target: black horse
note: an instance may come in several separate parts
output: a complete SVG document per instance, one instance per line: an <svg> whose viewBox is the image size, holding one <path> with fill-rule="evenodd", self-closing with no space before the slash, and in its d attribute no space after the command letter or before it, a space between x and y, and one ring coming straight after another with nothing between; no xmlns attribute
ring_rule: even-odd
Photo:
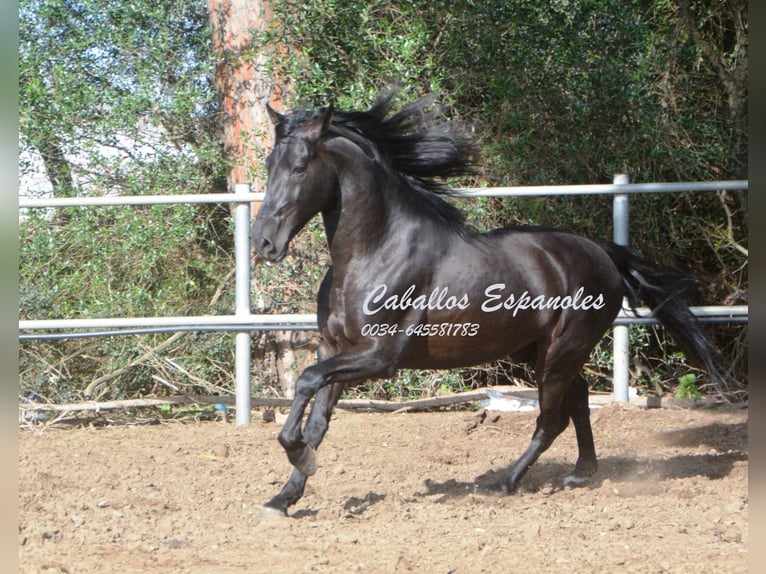
<svg viewBox="0 0 766 574"><path fill-rule="evenodd" d="M268 180L265 200L251 229L255 250L264 260L281 261L293 236L317 213L322 214L332 262L318 292L318 321L322 337L317 362L299 376L290 413L278 438L295 470L281 491L264 506L283 513L302 496L307 478L318 470L315 451L327 430L330 417L345 384L368 379L392 377L399 368L446 369L483 363L505 357L534 366L541 410L530 445L499 483L504 491L512 492L528 469L572 420L576 431L579 460L564 484L581 485L598 469L588 405L588 386L580 372L590 353L617 315L624 297L645 299L690 358L717 376L716 352L700 330L681 296L686 285L675 273L659 272L614 243L600 245L578 235L550 229L517 226L479 234L466 226L459 211L439 195L450 192L443 179L470 172L477 156L473 142L437 111L427 97L391 114L394 90L389 90L367 112L297 111L285 116L268 109L276 130L275 145L267 160ZM312 397L314 401L304 427L303 416Z"/></svg>

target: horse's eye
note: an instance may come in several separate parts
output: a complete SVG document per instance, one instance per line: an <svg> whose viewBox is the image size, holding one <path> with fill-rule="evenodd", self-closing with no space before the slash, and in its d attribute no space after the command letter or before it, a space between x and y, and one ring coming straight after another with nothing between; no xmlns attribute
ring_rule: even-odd
<svg viewBox="0 0 766 574"><path fill-rule="evenodd" d="M292 170L292 174L296 175L300 175L305 173L306 171L306 166L304 165L295 165Z"/></svg>

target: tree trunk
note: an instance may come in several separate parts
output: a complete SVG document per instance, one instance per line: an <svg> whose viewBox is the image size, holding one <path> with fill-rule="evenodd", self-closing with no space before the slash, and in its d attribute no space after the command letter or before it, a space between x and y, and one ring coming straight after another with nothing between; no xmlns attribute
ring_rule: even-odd
<svg viewBox="0 0 766 574"><path fill-rule="evenodd" d="M263 171L264 159L272 144L272 129L266 110L266 104L270 103L273 108L280 109L282 91L277 81L268 71L267 60L273 48L258 40L268 28L273 17L268 0L208 0L208 9L212 32L212 47L218 58L215 67L215 84L219 95L223 117L222 126L224 150L234 163L228 178L228 188L232 192L236 183L252 183L254 193L265 190L265 179Z"/></svg>
<svg viewBox="0 0 766 574"><path fill-rule="evenodd" d="M251 183L253 192L265 192L265 158L273 144L273 127L266 111L266 103L280 111L285 89L283 79L268 70L279 68L268 65L270 57L276 59L285 53L277 43L263 41L264 34L274 23L269 0L208 0L208 9L212 32L212 46L217 57L214 80L221 104L224 151L233 162L227 183L230 192L237 183ZM314 345L298 344L294 333L273 332L268 335L265 346L266 362L273 362L282 394L292 398L297 377L305 366L314 362ZM257 213L259 204L253 204L253 214Z"/></svg>
<svg viewBox="0 0 766 574"><path fill-rule="evenodd" d="M54 197L76 197L76 191L71 166L64 154L62 142L55 129L48 128L49 122L46 116L49 110L41 110L39 105L32 105L28 111L31 126L25 131L25 135L40 154L46 174L52 185L52 192ZM36 68L28 73L38 85L44 86L45 82L41 79L41 73ZM51 88L46 87L45 92L47 101L55 101L55 94L51 93Z"/></svg>

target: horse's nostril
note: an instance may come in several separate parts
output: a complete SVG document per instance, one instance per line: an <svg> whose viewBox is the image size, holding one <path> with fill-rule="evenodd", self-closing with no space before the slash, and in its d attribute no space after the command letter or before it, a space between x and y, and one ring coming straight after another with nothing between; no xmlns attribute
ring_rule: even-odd
<svg viewBox="0 0 766 574"><path fill-rule="evenodd" d="M265 256L272 254L275 250L274 244L269 238L261 236L255 239L254 244L255 249L260 255Z"/></svg>

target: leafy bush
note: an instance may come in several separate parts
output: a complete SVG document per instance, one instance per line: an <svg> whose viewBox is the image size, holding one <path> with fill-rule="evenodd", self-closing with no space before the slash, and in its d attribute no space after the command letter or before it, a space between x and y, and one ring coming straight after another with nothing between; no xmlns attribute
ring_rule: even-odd
<svg viewBox="0 0 766 574"><path fill-rule="evenodd" d="M628 172L635 182L744 178L747 152L746 53L747 15L739 0L723 4L687 3L683 13L675 3L630 1L558 2L432 0L403 3L384 0L362 3L317 0L311 3L276 0L277 26L257 40L269 43L274 75L287 81L290 105L312 107L333 103L344 109L366 108L386 82L401 81L403 101L437 91L452 118L465 122L484 147L480 175L455 186L481 186L610 182L615 172ZM229 164L221 145L221 116L212 76L214 66L205 6L198 3L106 0L97 4L23 0L20 5L20 139L22 148L42 155L54 195L203 193L225 189ZM33 213L20 227L20 318L229 313L231 308L231 222L228 207L70 208L55 214ZM169 391L166 383L213 392L230 392L231 338L228 334L199 334L22 342L20 386L56 400L77 400L88 390L106 399ZM747 202L744 194L635 195L631 197L631 245L637 253L698 275L702 288L692 304L747 303ZM611 201L603 196L460 200L476 227L485 229L517 223L556 226L599 240L611 239ZM282 265L257 269L254 303L258 310L273 312L313 311L315 292L329 263L321 226L316 219L295 241L292 254ZM396 380L370 385L368 391L385 396L407 396L529 378L529 370L501 361L488 368L422 374L405 372ZM672 391L694 374L696 388L705 389L699 373L690 369L660 332L642 327L631 329L632 353L653 375L635 375L643 389ZM709 329L744 388L746 377L746 329L728 326ZM594 388L609 388L611 348L608 336L595 351L586 372ZM267 365L256 365L254 389L265 389L274 376ZM272 343L275 335L265 334L254 343L256 353Z"/></svg>
<svg viewBox="0 0 766 574"><path fill-rule="evenodd" d="M345 109L367 108L378 89L392 80L402 82L404 101L437 90L455 118L465 121L483 144L484 154L480 178L456 183L461 186L555 184L610 182L614 173L628 173L635 182L725 179L745 176L747 134L741 120L744 109L731 103L746 97L740 25L748 26L738 3L731 8L695 5L682 13L668 3L619 2L543 3L492 1L478 3L447 0L399 4L381 0L360 5L324 0L299 6L288 0L276 3L280 23L270 39L287 47L288 57L280 62L282 75L290 80L294 106L317 107L332 102ZM631 245L638 254L698 276L703 287L690 304L721 304L747 301L747 205L741 194L681 194L631 196ZM559 227L599 240L611 239L611 199L606 197L549 197L543 198L483 199L460 202L480 229L523 223ZM674 348L661 336L646 338L641 328L633 330L634 352L674 382L679 365ZM706 328L725 351L740 380L745 381L744 350L727 345L740 327ZM608 385L610 348L607 339L596 349L590 371L594 385ZM507 383L508 372L498 364L495 379L465 371L466 379ZM707 60L711 45L724 65ZM696 37L689 29L686 15L694 21Z"/></svg>

